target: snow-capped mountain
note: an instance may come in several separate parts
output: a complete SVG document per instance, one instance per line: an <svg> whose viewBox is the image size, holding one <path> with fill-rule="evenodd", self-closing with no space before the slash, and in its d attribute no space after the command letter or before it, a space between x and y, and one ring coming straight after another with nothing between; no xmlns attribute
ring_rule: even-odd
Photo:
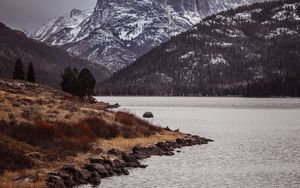
<svg viewBox="0 0 300 188"><path fill-rule="evenodd" d="M207 17L187 31L160 45L141 57L136 61L112 76L101 88L104 95L233 95L256 96L300 96L300 0L281 0L253 4L240 7Z"/></svg>
<svg viewBox="0 0 300 188"><path fill-rule="evenodd" d="M74 40L77 36L76 29L77 31L81 30L79 25L87 18L92 15L92 11L82 11L77 9L73 9L70 13L60 17L51 19L36 32L33 37L38 40L44 42L54 45L60 46Z"/></svg>
<svg viewBox="0 0 300 188"><path fill-rule="evenodd" d="M98 63L105 66L114 72L133 62L139 57L152 48L157 46L163 42L180 33L185 31L205 17L214 13L243 4L255 1L256 0L138 0L98 0L97 4L93 12L91 13L78 10L74 10L69 14L57 19L53 19L43 26L34 34L33 38L47 43L51 45L60 46L67 50L72 55L81 57L95 63Z"/></svg>

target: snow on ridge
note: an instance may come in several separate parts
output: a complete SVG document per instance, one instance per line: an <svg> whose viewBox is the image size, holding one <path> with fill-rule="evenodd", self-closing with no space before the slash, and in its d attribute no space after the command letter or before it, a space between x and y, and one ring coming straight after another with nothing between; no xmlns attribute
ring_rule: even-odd
<svg viewBox="0 0 300 188"><path fill-rule="evenodd" d="M296 11L298 6L299 8L300 4L300 3L296 3L292 4L284 4L283 6L275 8L273 11L276 11L276 15L275 13L272 18L273 19L281 21L289 19L300 20L300 16L299 16Z"/></svg>
<svg viewBox="0 0 300 188"><path fill-rule="evenodd" d="M247 12L242 12L244 13L237 13L233 18L233 19L238 20L249 20L250 22L252 15L251 17L251 13Z"/></svg>
<svg viewBox="0 0 300 188"><path fill-rule="evenodd" d="M219 65L221 64L226 65L228 64L226 59L221 55L223 54L212 54L210 57L210 64L213 65Z"/></svg>
<svg viewBox="0 0 300 188"><path fill-rule="evenodd" d="M178 48L176 46L172 46L172 47L166 49L165 51L168 53L169 53L176 50Z"/></svg>
<svg viewBox="0 0 300 188"><path fill-rule="evenodd" d="M195 55L195 52L193 51L189 51L191 52L188 52L180 57L179 59L181 60L189 58Z"/></svg>
<svg viewBox="0 0 300 188"><path fill-rule="evenodd" d="M176 35L189 29L195 24L201 21L201 19L211 14L226 10L226 9L258 0L204 0L200 2L201 6L193 0L160 0L156 1L152 0L126 1L114 0L106 1L98 0L97 4L93 11L88 12L76 10L57 19L51 24L46 24L35 34L34 38L48 43L54 45L64 47L72 55L79 56L97 63L105 64L110 70L115 71L129 64L134 60L147 51ZM226 18L220 20L221 25L223 21L233 24L237 23L231 18ZM239 33L232 33L225 32L232 37L238 37ZM112 64L121 65L115 70L110 67L117 67ZM165 51L170 52L175 49L169 49ZM220 23L206 23L208 25ZM230 46L224 43L223 46ZM95 51L98 48L102 50Z"/></svg>
<svg viewBox="0 0 300 188"><path fill-rule="evenodd" d="M228 25L236 25L236 22L229 17L221 15L220 13L219 15L217 15L215 19L219 24ZM207 23L213 23L213 21L209 22Z"/></svg>
<svg viewBox="0 0 300 188"><path fill-rule="evenodd" d="M233 46L233 43L221 42L206 42L206 45L211 46L225 47L229 47Z"/></svg>
<svg viewBox="0 0 300 188"><path fill-rule="evenodd" d="M270 39L283 35L297 35L298 33L297 31L291 30L288 28L281 27L279 28L278 28L274 30L267 35L266 34L265 39Z"/></svg>
<svg viewBox="0 0 300 188"><path fill-rule="evenodd" d="M149 24L153 23L153 20L150 18L143 17L141 18L135 22L131 23L128 26L135 29L133 30L131 30L126 28L122 28L119 35L119 38L128 41L130 41L136 38L143 33L143 31L146 25Z"/></svg>
<svg viewBox="0 0 300 188"><path fill-rule="evenodd" d="M32 37L38 40L45 41L49 39L52 35L54 35L67 28L71 29L70 33L71 35L68 39L67 43L68 42L69 42L76 37L79 32L81 28L77 27L86 19L93 14L92 13L91 11L83 11L77 10L77 12L76 13L72 12L75 10L72 10L71 13L65 15L57 18L53 18L51 19L38 30L35 33ZM56 41L58 40L55 39L51 40L51 45L62 45L66 43L67 42L62 40L60 41ZM69 38L72 37L72 39Z"/></svg>

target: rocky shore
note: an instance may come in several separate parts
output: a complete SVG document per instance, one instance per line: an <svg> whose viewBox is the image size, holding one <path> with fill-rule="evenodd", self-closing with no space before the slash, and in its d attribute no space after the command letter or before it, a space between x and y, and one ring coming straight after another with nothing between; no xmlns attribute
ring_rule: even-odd
<svg viewBox="0 0 300 188"><path fill-rule="evenodd" d="M154 144L147 147L143 147L135 146L130 152L126 153L116 149L112 149L105 153L99 154L99 157L89 158L89 162L83 166L79 166L75 164L67 165L56 171L49 173L47 178L46 183L49 188L65 188L77 186L86 184L90 184L95 186L100 185L101 179L117 175L129 175L128 169L133 168L146 168L147 166L140 163L140 159L148 158L155 155L157 156L161 156L165 155L169 156L174 155L174 150L180 148L190 146L206 144L214 140L212 140L193 135L188 135L181 139L179 138L174 141L160 142Z"/></svg>
<svg viewBox="0 0 300 188"><path fill-rule="evenodd" d="M138 160L147 158L153 155L174 155L175 149L183 147L207 143L211 140L185 134L177 130L156 126L145 120L127 112L109 110L109 104L92 100L84 100L46 86L16 80L0 79L0 180L0 187L49 187L62 188L88 184L99 185L102 178L118 175L127 175L130 168L147 168ZM118 103L110 107L119 107Z"/></svg>

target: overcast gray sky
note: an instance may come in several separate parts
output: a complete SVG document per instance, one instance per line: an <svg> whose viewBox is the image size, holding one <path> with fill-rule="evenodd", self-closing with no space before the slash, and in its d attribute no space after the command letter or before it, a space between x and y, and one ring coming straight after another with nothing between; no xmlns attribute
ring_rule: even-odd
<svg viewBox="0 0 300 188"><path fill-rule="evenodd" d="M73 8L77 8L83 10L88 10L94 8L97 0L0 0L0 22L2 22L8 26L15 29L25 29L29 32L32 33L50 18L55 17L61 16L68 12L70 12Z"/></svg>

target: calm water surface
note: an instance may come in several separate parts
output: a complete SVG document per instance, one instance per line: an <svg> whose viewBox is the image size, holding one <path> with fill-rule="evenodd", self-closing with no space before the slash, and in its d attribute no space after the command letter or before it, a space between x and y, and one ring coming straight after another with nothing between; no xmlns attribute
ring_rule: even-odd
<svg viewBox="0 0 300 188"><path fill-rule="evenodd" d="M99 97L98 100L114 103L118 103L123 107L119 110L127 110L140 116L146 111L151 111L154 115L153 123L163 126L168 126L174 129L179 128L181 131L213 139L215 142L206 145L183 148L181 153L177 153L171 157L153 157L142 162L150 166L145 169L132 169L129 176L114 177L103 180L100 187L107 188L135 188L150 188L154 187L171 188L226 187L300 187L300 99L258 99L236 98L199 98L177 97Z"/></svg>

